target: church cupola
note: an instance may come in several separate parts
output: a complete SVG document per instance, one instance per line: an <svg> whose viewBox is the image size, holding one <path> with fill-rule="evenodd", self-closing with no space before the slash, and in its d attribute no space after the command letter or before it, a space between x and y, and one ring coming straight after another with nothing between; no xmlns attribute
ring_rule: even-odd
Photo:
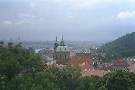
<svg viewBox="0 0 135 90"><path fill-rule="evenodd" d="M53 59L56 60L56 64L68 64L69 59L70 55L70 52L68 48L65 44L64 41L63 37L62 35L62 40L59 42L58 43L57 38L56 36L56 40L54 44L54 52Z"/></svg>

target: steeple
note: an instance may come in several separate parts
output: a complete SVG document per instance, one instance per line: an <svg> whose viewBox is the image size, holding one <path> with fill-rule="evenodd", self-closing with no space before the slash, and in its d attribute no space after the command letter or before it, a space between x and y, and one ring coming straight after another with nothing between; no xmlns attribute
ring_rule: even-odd
<svg viewBox="0 0 135 90"><path fill-rule="evenodd" d="M59 46L58 39L57 41L57 37L56 35L56 40L54 44L54 50Z"/></svg>
<svg viewBox="0 0 135 90"><path fill-rule="evenodd" d="M62 37L62 41L64 41L63 38L63 34Z"/></svg>
<svg viewBox="0 0 135 90"><path fill-rule="evenodd" d="M60 43L61 46L65 46L63 36L62 34L62 39Z"/></svg>
<svg viewBox="0 0 135 90"><path fill-rule="evenodd" d="M57 41L57 35L56 37L56 43Z"/></svg>

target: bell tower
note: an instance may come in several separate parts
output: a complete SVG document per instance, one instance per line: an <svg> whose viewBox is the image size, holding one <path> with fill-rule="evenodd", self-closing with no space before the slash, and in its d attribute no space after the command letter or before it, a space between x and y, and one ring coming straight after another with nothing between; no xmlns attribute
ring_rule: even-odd
<svg viewBox="0 0 135 90"><path fill-rule="evenodd" d="M64 39L63 40L63 36L62 34L62 39L60 43L60 46L65 46Z"/></svg>
<svg viewBox="0 0 135 90"><path fill-rule="evenodd" d="M54 52L59 45L59 43L57 39L57 35L56 38L56 40L54 44Z"/></svg>
<svg viewBox="0 0 135 90"><path fill-rule="evenodd" d="M56 39L56 40L54 44L54 60L55 60L57 64L68 64L69 59L70 55L70 52L68 48L65 44L64 41L63 37L62 35L62 39L59 43L57 40L57 36Z"/></svg>

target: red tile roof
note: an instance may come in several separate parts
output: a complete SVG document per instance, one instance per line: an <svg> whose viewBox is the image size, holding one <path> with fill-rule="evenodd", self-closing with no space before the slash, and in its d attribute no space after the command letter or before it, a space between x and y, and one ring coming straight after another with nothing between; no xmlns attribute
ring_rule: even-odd
<svg viewBox="0 0 135 90"><path fill-rule="evenodd" d="M71 57L70 62L69 60L69 64L73 65L77 65L81 66L82 69L87 69L87 70L92 68L92 64L93 60L92 61L93 56L89 54L81 53L76 54L75 56Z"/></svg>
<svg viewBox="0 0 135 90"><path fill-rule="evenodd" d="M114 66L128 66L128 65L127 61L120 59L119 60L115 60L113 63Z"/></svg>

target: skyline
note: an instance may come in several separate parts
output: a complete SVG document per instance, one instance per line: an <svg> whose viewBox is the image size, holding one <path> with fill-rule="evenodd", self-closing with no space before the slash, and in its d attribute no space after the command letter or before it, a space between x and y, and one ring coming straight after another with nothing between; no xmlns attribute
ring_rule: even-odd
<svg viewBox="0 0 135 90"><path fill-rule="evenodd" d="M134 32L135 30L135 5L134 7L135 1L133 0L116 0L118 1L110 0L57 0L6 0L0 0L0 12L1 10L0 19L0 40L7 40L11 38L16 41L19 37L21 40L36 41L50 41L55 40L56 36L60 37L63 35L66 41L89 41L104 42L113 40L127 33Z"/></svg>

